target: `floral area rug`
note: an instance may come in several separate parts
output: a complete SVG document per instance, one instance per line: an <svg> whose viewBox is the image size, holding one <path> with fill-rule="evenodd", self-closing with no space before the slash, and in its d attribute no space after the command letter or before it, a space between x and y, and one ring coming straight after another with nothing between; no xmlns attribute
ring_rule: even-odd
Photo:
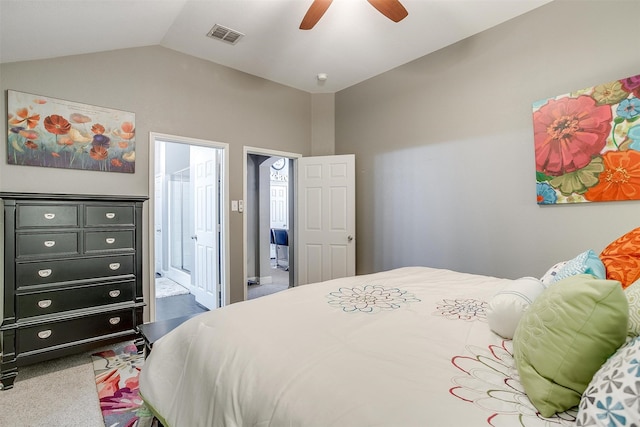
<svg viewBox="0 0 640 427"><path fill-rule="evenodd" d="M100 405L106 427L151 427L153 422L153 415L145 406L139 394L138 380L140 371L144 361L144 356L137 353L137 347L131 342L118 345L112 349L93 354L92 359Z"/></svg>

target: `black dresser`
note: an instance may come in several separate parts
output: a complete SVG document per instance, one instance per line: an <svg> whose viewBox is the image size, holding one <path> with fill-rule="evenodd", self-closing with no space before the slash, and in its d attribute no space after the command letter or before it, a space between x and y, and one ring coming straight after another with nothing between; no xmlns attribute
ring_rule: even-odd
<svg viewBox="0 0 640 427"><path fill-rule="evenodd" d="M0 336L1 349L0 378L3 389L11 388L21 366L92 349L110 343L133 339L140 350L144 349L144 342L137 332L137 326L143 323L142 265L142 207L146 198L129 196L61 195L48 194L0 193L4 217L4 267L4 290L2 294Z"/></svg>

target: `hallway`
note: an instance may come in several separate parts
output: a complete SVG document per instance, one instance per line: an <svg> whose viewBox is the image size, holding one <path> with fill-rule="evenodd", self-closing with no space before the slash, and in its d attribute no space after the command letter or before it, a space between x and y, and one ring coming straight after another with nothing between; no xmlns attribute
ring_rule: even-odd
<svg viewBox="0 0 640 427"><path fill-rule="evenodd" d="M248 285L247 298L249 300L281 291L287 289L289 286L289 271L286 271L279 267L276 267L272 261L271 275L273 283L257 285L259 284L252 284Z"/></svg>

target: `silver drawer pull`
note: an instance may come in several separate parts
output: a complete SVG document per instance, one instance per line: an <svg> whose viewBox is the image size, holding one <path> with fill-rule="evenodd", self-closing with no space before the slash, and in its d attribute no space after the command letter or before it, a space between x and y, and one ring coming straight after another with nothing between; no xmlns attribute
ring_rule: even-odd
<svg viewBox="0 0 640 427"><path fill-rule="evenodd" d="M50 330L45 330L38 332L38 334L37 334L40 339L44 339L48 338L52 335L52 331Z"/></svg>
<svg viewBox="0 0 640 427"><path fill-rule="evenodd" d="M121 264L119 263L111 263L110 265L109 263L109 268L114 271L119 269Z"/></svg>
<svg viewBox="0 0 640 427"><path fill-rule="evenodd" d="M44 213L44 218L48 220L54 219L56 215L55 213Z"/></svg>
<svg viewBox="0 0 640 427"><path fill-rule="evenodd" d="M106 238L105 240L107 244L112 244L117 240L114 238Z"/></svg>
<svg viewBox="0 0 640 427"><path fill-rule="evenodd" d="M115 217L115 213L109 212L108 211L105 215L106 218L109 219L114 219Z"/></svg>
<svg viewBox="0 0 640 427"><path fill-rule="evenodd" d="M54 246L57 243L53 240L47 240L49 241L44 241L44 245L49 248Z"/></svg>
<svg viewBox="0 0 640 427"><path fill-rule="evenodd" d="M47 308L52 305L52 300L48 299L44 300L42 300L38 301L37 305L41 308Z"/></svg>
<svg viewBox="0 0 640 427"><path fill-rule="evenodd" d="M113 290L109 291L109 296L113 298L115 298L119 296L121 292L120 290Z"/></svg>
<svg viewBox="0 0 640 427"><path fill-rule="evenodd" d="M38 275L43 278L45 278L51 275L53 270L49 269L38 270Z"/></svg>
<svg viewBox="0 0 640 427"><path fill-rule="evenodd" d="M120 317L113 317L109 319L109 323L112 325L115 325L119 323L121 319Z"/></svg>

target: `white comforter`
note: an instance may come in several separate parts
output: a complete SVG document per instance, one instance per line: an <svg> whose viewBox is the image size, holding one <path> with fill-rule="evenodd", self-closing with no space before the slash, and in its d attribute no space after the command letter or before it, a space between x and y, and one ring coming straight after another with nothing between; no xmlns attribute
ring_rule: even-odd
<svg viewBox="0 0 640 427"><path fill-rule="evenodd" d="M511 355L511 344L490 331L485 316L486 303L510 280L421 267L408 267L381 273L340 279L299 287L197 316L156 342L140 376L140 390L146 402L168 427L224 426L319 427L343 426L436 427L573 425L574 412L550 419L539 419L519 384Z"/></svg>

